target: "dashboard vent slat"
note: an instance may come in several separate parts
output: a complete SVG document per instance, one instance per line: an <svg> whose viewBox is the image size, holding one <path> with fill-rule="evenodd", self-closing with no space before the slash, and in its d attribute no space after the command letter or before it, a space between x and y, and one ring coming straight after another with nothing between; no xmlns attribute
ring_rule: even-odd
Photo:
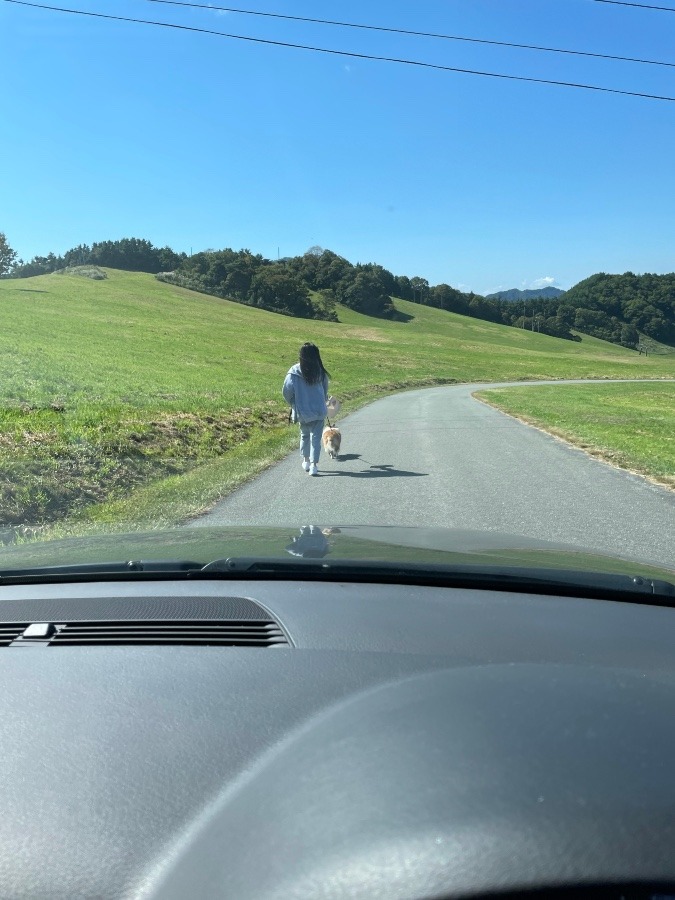
<svg viewBox="0 0 675 900"><path fill-rule="evenodd" d="M13 624L4 624L0 623L0 647L7 647L24 632L29 623Z"/></svg>

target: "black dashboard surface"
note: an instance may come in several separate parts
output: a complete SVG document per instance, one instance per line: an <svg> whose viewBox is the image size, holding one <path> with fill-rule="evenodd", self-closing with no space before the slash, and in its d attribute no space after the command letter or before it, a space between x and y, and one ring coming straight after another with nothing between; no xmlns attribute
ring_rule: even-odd
<svg viewBox="0 0 675 900"><path fill-rule="evenodd" d="M0 820L0 895L4 897L398 897L467 896L534 888L616 886L618 897L631 884L665 891L675 880L675 611L658 606L508 593L386 585L294 583L287 581L205 581L45 585L0 588L0 622L7 624L148 620L204 621L252 614L256 604L279 625L289 643L270 647L184 646L62 646L16 641L0 649L2 813Z"/></svg>

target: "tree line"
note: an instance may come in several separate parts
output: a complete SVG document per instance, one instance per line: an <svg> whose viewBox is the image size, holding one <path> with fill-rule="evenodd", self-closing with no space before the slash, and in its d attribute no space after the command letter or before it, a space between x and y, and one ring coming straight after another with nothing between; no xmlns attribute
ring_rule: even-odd
<svg viewBox="0 0 675 900"><path fill-rule="evenodd" d="M558 301L561 306L569 308L569 317L574 316L574 328L612 342L633 344L637 342L639 332L665 344L675 344L675 272L663 275L648 274L638 275L628 272L621 275L598 273L580 282L564 294Z"/></svg>
<svg viewBox="0 0 675 900"><path fill-rule="evenodd" d="M59 257L53 253L25 262L18 258L0 232L0 277L22 278L54 272L73 266L91 265L152 273L164 281L271 311L297 317L337 320L336 303L368 315L387 319L407 318L392 304L393 297L500 324L529 329L569 340L580 340L577 331L629 347L636 347L641 333L667 344L675 344L675 273L664 275L626 273L622 275L599 273L584 280L557 298L511 301L462 292L445 283L432 285L422 276L395 275L377 263L353 263L329 250L313 246L305 254L274 261L245 249L206 250L192 255L154 246L150 241L134 238L78 245Z"/></svg>
<svg viewBox="0 0 675 900"><path fill-rule="evenodd" d="M117 241L103 241L90 245L83 244L68 250L64 255L55 255L52 251L46 256L37 255L27 263L20 259L14 261L11 271L11 277L23 278L52 273L73 266L94 265L131 271L147 272L153 274L178 267L187 254L177 254L169 247L157 248L149 241L136 238L125 238Z"/></svg>

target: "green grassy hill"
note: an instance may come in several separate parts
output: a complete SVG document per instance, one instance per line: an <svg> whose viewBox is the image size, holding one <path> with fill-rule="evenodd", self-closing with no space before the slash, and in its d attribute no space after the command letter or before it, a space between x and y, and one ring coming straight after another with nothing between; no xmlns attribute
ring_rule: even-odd
<svg viewBox="0 0 675 900"><path fill-rule="evenodd" d="M191 472L191 477L171 482L183 497L180 512L185 515L278 456L295 437L284 426L286 411L279 391L283 378L304 340L316 342L333 377L330 390L353 406L386 391L414 385L459 381L581 377L675 377L675 356L645 356L586 336L580 345L396 300L397 308L413 318L406 322L379 321L340 307L340 323L293 319L172 286L144 274L108 270L105 281L57 274L28 279L0 281L0 524L49 521L68 516L124 517L120 507L97 507L102 501L121 501L142 484ZM165 521L180 514L165 510Z"/></svg>

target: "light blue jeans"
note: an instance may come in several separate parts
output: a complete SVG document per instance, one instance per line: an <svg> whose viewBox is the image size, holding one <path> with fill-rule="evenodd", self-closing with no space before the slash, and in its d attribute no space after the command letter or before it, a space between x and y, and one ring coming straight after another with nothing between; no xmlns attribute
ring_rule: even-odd
<svg viewBox="0 0 675 900"><path fill-rule="evenodd" d="M300 451L304 459L309 459L311 463L318 463L320 454L322 433L324 426L324 419L317 420L305 423L300 423Z"/></svg>

